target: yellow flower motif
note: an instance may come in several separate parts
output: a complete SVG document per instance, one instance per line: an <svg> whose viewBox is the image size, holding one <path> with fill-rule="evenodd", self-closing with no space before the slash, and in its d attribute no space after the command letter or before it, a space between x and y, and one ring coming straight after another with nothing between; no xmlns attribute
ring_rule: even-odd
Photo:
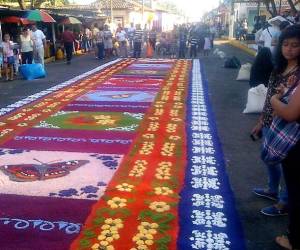
<svg viewBox="0 0 300 250"><path fill-rule="evenodd" d="M99 243L95 243L91 248L93 250L114 250L114 247L112 245L108 245L104 246L105 245L100 245Z"/></svg>
<svg viewBox="0 0 300 250"><path fill-rule="evenodd" d="M170 174L170 169L167 167L160 167L162 168L158 168L156 171L157 173L162 174Z"/></svg>
<svg viewBox="0 0 300 250"><path fill-rule="evenodd" d="M99 236L98 235L98 239L100 242L105 241L111 243L111 242L120 238L120 235L119 235L117 230L103 230Z"/></svg>
<svg viewBox="0 0 300 250"><path fill-rule="evenodd" d="M24 127L29 125L26 123L20 123L16 126L23 127Z"/></svg>
<svg viewBox="0 0 300 250"><path fill-rule="evenodd" d="M177 122L181 122L183 120L179 118L171 118L172 121Z"/></svg>
<svg viewBox="0 0 300 250"><path fill-rule="evenodd" d="M179 136L172 135L168 137L170 138L168 139L175 141L177 141L181 139L181 137Z"/></svg>
<svg viewBox="0 0 300 250"><path fill-rule="evenodd" d="M171 188L165 187L155 187L155 194L160 195L169 195L174 193L173 190L169 189Z"/></svg>
<svg viewBox="0 0 300 250"><path fill-rule="evenodd" d="M97 122L95 123L102 125L113 125L115 122L110 115L96 115L98 116L93 116L96 121L97 119Z"/></svg>
<svg viewBox="0 0 300 250"><path fill-rule="evenodd" d="M151 134L147 133L149 134L144 134L143 137L147 139L153 139L154 138L154 134Z"/></svg>
<svg viewBox="0 0 300 250"><path fill-rule="evenodd" d="M163 161L159 163L158 166L163 167L171 167L172 165L172 163L167 161Z"/></svg>
<svg viewBox="0 0 300 250"><path fill-rule="evenodd" d="M171 175L166 173L162 174L158 174L158 173L154 176L158 179L163 180L168 180L172 177L169 176Z"/></svg>
<svg viewBox="0 0 300 250"><path fill-rule="evenodd" d="M111 231L117 230L121 228L123 228L123 224L121 219L117 219L107 218L109 219L105 219L104 223L106 223L100 228L103 230L113 230Z"/></svg>
<svg viewBox="0 0 300 250"><path fill-rule="evenodd" d="M48 113L52 111L51 109L43 109L42 112L44 113Z"/></svg>
<svg viewBox="0 0 300 250"><path fill-rule="evenodd" d="M134 187L134 186L127 183L123 183L121 184L116 186L116 188L120 191L127 192L131 192Z"/></svg>
<svg viewBox="0 0 300 250"><path fill-rule="evenodd" d="M21 110L23 111L21 112L29 112L33 110L32 108L26 108Z"/></svg>
<svg viewBox="0 0 300 250"><path fill-rule="evenodd" d="M157 233L157 230L156 229L160 226L156 223L142 222L138 227L139 232L143 234L151 234L153 235Z"/></svg>
<svg viewBox="0 0 300 250"><path fill-rule="evenodd" d="M113 197L112 199L107 201L107 203L112 209L124 207L127 205L127 200L123 198L117 197Z"/></svg>
<svg viewBox="0 0 300 250"><path fill-rule="evenodd" d="M148 117L148 119L152 121L156 121L159 120L159 117L158 117L152 116L154 117Z"/></svg>
<svg viewBox="0 0 300 250"><path fill-rule="evenodd" d="M139 246L144 246L142 247L149 246L153 245L154 242L153 241L154 238L152 234L147 234L139 233L135 235L132 240ZM140 249L142 248L137 248Z"/></svg>
<svg viewBox="0 0 300 250"><path fill-rule="evenodd" d="M170 206L165 202L152 202L151 204L150 202L149 208L155 211L160 213L163 212L170 210Z"/></svg>

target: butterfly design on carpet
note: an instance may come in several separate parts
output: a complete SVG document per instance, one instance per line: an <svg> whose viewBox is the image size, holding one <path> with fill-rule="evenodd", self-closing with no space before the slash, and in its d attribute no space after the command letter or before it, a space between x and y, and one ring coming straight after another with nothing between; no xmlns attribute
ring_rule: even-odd
<svg viewBox="0 0 300 250"><path fill-rule="evenodd" d="M9 177L10 180L18 182L24 182L43 181L63 177L67 175L71 172L88 163L88 160L73 160L61 162L49 163L43 163L36 159L33 159L40 164L20 164L8 165L0 166L0 170Z"/></svg>

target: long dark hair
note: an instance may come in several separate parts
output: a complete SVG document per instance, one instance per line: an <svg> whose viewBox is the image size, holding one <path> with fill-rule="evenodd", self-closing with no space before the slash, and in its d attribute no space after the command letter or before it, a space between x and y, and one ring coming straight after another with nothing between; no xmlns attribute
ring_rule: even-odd
<svg viewBox="0 0 300 250"><path fill-rule="evenodd" d="M282 47L284 40L292 38L296 38L300 40L300 26L298 23L297 25L293 25L288 27L283 30L279 38L278 44L276 49L275 60L275 72L280 74L283 73L287 66L287 61L283 55L282 52ZM300 55L298 58L298 65L300 65Z"/></svg>

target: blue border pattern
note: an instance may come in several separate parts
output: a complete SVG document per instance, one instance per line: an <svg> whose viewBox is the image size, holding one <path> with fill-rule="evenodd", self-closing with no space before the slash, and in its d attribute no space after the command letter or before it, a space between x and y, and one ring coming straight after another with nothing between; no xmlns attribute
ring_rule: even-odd
<svg viewBox="0 0 300 250"><path fill-rule="evenodd" d="M188 147L187 152L187 166L184 187L181 193L181 200L179 206L179 218L180 229L177 244L179 249L186 250L190 249L227 250L245 250L245 245L243 231L235 206L235 202L227 174L221 145L217 134L217 130L212 109L210 103L208 93L208 84L205 78L203 68L198 60L193 60L193 68L190 77L189 91L187 103L187 109L186 126Z"/></svg>

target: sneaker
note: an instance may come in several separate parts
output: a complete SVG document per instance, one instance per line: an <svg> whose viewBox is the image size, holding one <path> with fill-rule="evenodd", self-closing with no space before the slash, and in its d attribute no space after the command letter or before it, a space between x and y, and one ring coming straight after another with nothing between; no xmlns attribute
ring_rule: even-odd
<svg viewBox="0 0 300 250"><path fill-rule="evenodd" d="M261 213L267 216L273 216L271 217L279 216L283 216L288 215L288 209L286 205L280 206L283 208L279 208L278 204L277 204L261 209Z"/></svg>
<svg viewBox="0 0 300 250"><path fill-rule="evenodd" d="M278 200L278 194L276 193L271 193L265 190L266 189L259 188L255 188L253 191L253 193L260 197L266 198L271 200L276 201Z"/></svg>

